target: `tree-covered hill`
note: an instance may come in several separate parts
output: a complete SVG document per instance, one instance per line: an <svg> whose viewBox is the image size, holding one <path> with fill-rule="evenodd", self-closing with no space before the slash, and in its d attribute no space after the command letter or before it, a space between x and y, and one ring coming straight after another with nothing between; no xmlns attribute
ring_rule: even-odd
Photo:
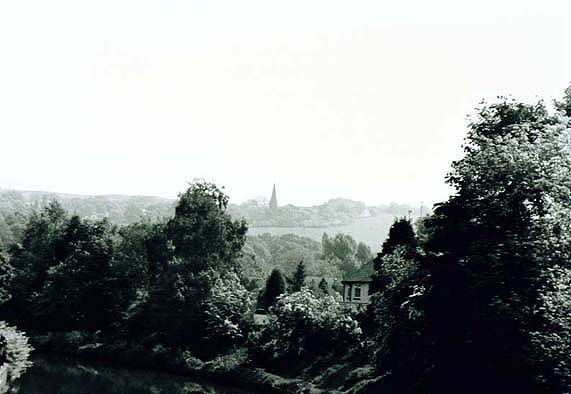
<svg viewBox="0 0 571 394"><path fill-rule="evenodd" d="M362 202L339 198L330 200L322 204L309 207L300 207L292 205L285 205L271 211L266 201L249 200L240 204L229 204L228 211L235 218L244 218L247 222L252 235L267 233L278 234L296 234L320 241L323 232L334 233L341 232L349 234L374 248L378 248L380 240L384 239L395 216L406 216L411 210L414 216L418 215L418 210L406 205L393 203L389 205L367 206ZM21 233L25 219L31 212L45 206L52 200L57 199L65 210L84 218L98 219L107 218L111 223L121 225L134 223L142 218L153 219L171 217L174 213L175 200L158 197L145 196L103 195L90 196L36 191L20 191L0 189L0 245L6 245L15 241Z"/></svg>
<svg viewBox="0 0 571 394"><path fill-rule="evenodd" d="M0 189L0 246L12 243L17 240L30 213L43 207L53 200L58 200L64 209L83 218L98 219L107 218L111 223L120 225L133 223L142 218L152 218L169 217L173 215L175 201L157 197L113 195L87 196L37 191L20 191Z"/></svg>

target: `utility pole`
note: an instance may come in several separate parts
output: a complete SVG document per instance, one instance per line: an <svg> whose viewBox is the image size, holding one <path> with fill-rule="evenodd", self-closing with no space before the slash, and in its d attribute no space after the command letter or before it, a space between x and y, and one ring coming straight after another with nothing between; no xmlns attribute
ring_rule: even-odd
<svg viewBox="0 0 571 394"><path fill-rule="evenodd" d="M420 208L420 213L419 217L422 218L423 214L423 201L421 201Z"/></svg>

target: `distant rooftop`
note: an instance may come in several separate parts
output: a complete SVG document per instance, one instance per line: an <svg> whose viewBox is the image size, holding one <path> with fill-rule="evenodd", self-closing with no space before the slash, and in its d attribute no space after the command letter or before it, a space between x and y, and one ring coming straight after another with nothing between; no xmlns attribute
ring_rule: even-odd
<svg viewBox="0 0 571 394"><path fill-rule="evenodd" d="M371 260L363 265L361 268L343 280L343 282L371 282L372 280L371 276L375 273L373 260Z"/></svg>

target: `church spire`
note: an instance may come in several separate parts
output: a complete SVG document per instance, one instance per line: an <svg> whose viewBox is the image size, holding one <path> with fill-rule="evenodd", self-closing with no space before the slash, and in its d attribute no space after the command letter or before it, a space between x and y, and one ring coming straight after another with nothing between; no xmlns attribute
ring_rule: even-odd
<svg viewBox="0 0 571 394"><path fill-rule="evenodd" d="M270 210L272 211L276 211L278 208L277 197L276 192L276 188L274 183L271 199L269 205Z"/></svg>

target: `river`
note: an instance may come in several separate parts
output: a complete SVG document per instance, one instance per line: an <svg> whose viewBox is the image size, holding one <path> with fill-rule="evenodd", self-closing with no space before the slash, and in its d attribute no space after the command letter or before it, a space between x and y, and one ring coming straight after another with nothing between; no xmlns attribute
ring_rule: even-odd
<svg viewBox="0 0 571 394"><path fill-rule="evenodd" d="M254 394L254 392L242 390L166 373L102 365L66 357L42 354L33 358L34 364L20 380L18 394L24 394L181 394Z"/></svg>

